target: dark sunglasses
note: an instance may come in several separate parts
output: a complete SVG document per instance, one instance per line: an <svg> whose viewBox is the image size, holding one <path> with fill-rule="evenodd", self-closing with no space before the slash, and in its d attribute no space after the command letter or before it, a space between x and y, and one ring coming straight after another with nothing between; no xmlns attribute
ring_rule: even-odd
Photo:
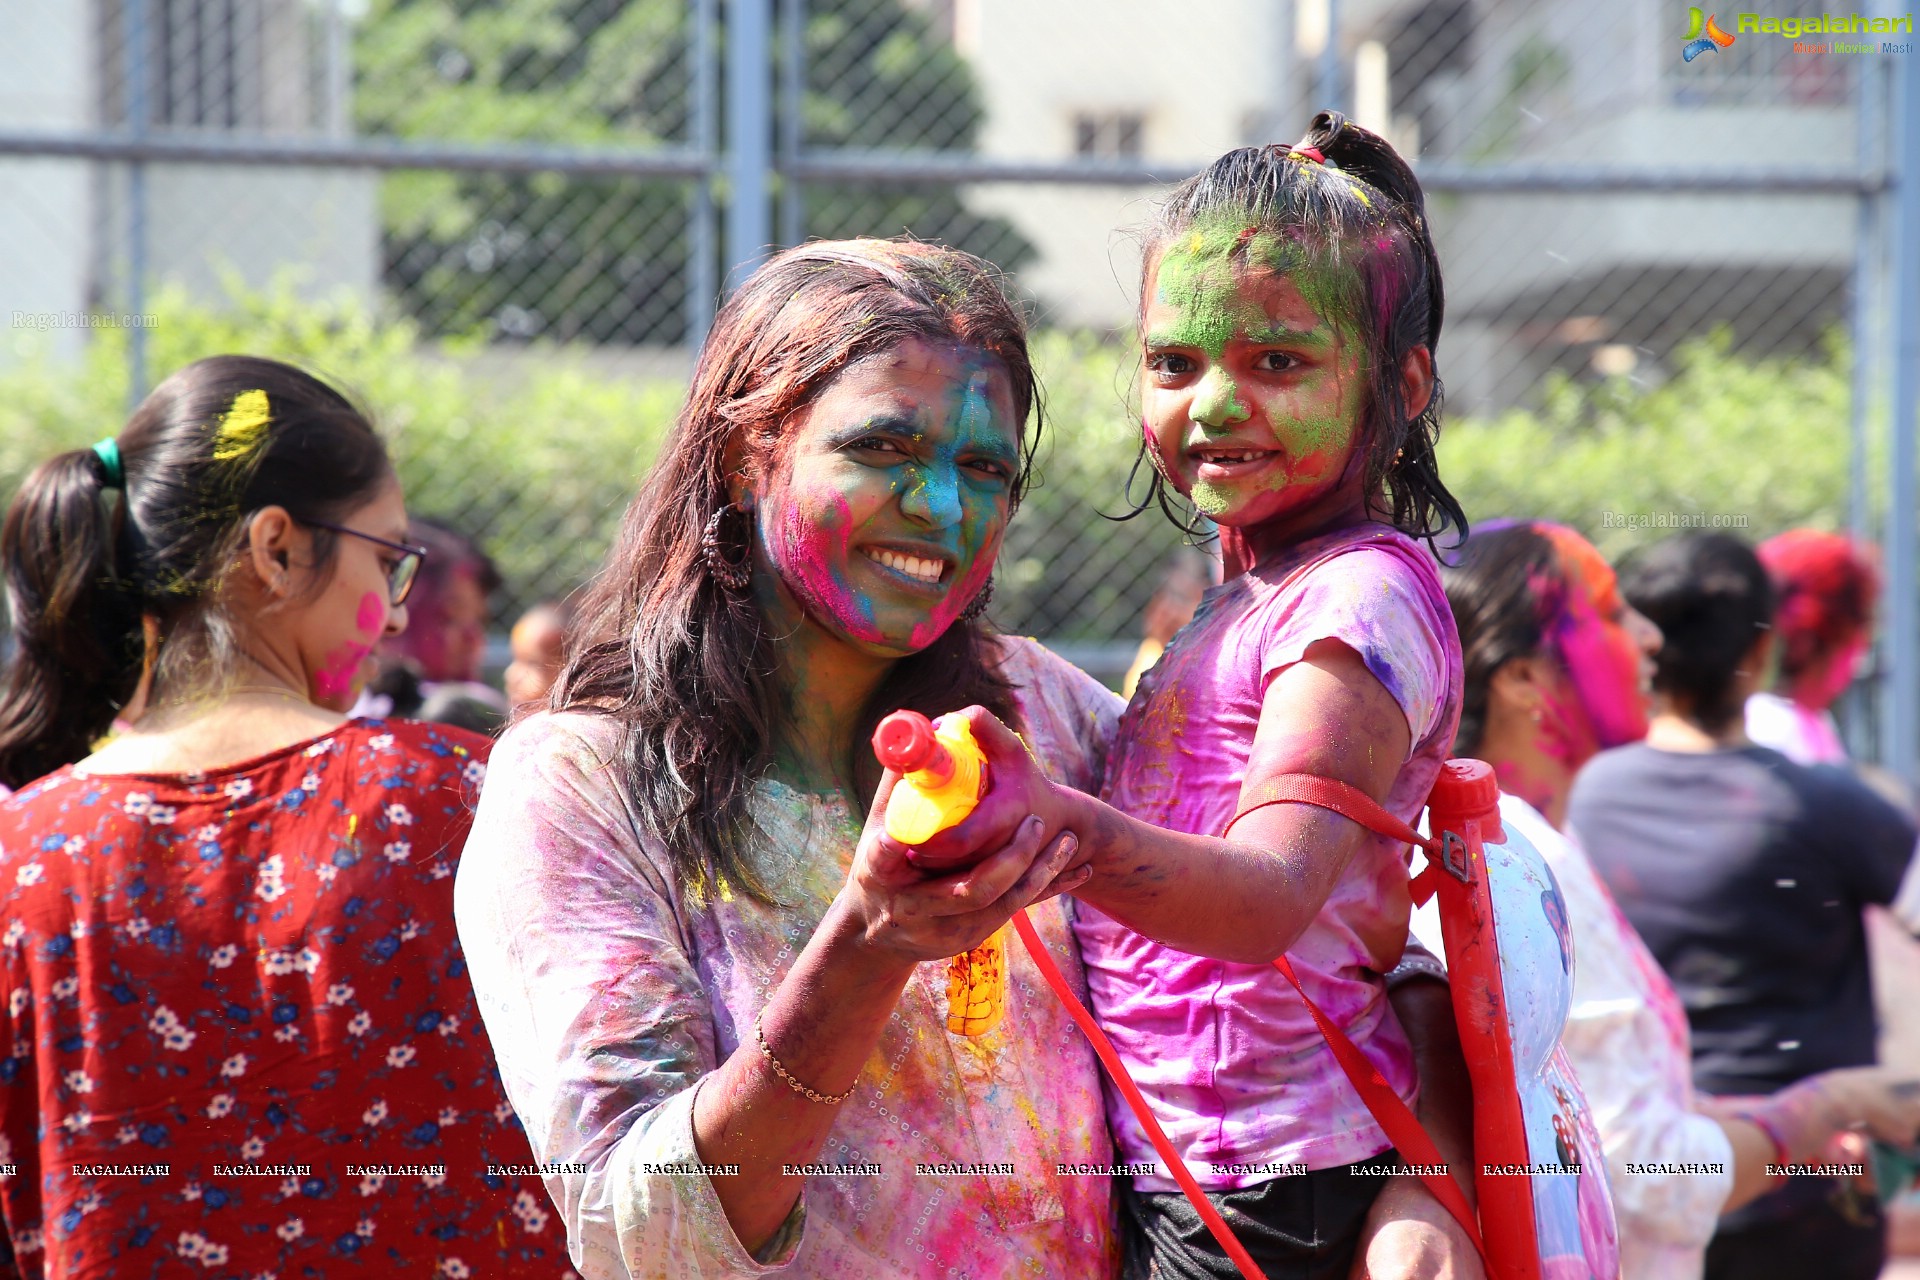
<svg viewBox="0 0 1920 1280"><path fill-rule="evenodd" d="M362 539L401 553L401 558L389 569L389 605L397 608L405 602L414 584L421 562L428 553L428 548L393 541L337 524L315 520L302 520L306 525Z"/></svg>

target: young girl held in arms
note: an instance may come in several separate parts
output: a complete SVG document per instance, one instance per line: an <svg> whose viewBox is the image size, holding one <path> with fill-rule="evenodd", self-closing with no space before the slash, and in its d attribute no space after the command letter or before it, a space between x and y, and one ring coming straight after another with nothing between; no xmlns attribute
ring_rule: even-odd
<svg viewBox="0 0 1920 1280"><path fill-rule="evenodd" d="M1322 808L1275 802L1266 784L1285 774L1318 774L1356 786L1403 819L1415 819L1448 751L1459 716L1462 665L1457 635L1432 558L1417 542L1466 521L1434 467L1440 389L1432 356L1442 317L1441 277L1417 181L1383 139L1325 112L1298 146L1235 150L1172 193L1146 243L1142 300L1144 448L1156 471L1151 501L1176 491L1219 527L1226 576L1141 682L1120 729L1100 804L1061 793L1062 821L1096 851L1075 919L1095 1011L1183 1160L1269 1275L1346 1278L1368 1217L1419 1216L1472 1275L1479 1265L1424 1191L1387 1174L1392 1146L1343 1074L1303 1004L1269 963L1287 952L1308 996L1368 1055L1403 1100L1415 1102L1416 1058L1387 998L1385 977L1402 960L1410 905L1406 848ZM1135 1274L1186 1277L1238 1275L1165 1172L1135 1179L1124 1205ZM1152 1163L1156 1154L1130 1110L1110 1092L1107 1107L1119 1160Z"/></svg>

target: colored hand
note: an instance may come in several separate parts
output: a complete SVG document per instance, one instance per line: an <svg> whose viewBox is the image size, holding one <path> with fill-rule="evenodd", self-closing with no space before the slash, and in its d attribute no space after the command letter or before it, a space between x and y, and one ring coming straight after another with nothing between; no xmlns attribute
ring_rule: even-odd
<svg viewBox="0 0 1920 1280"><path fill-rule="evenodd" d="M1816 1093L1827 1129L1832 1130L1860 1130L1892 1146L1909 1147L1920 1133L1920 1082L1909 1073L1886 1067L1875 1066L1832 1070L1781 1092L1777 1097L1790 1107L1789 1096L1804 1090ZM1818 1150L1825 1142L1809 1134L1811 1148ZM1789 1137L1790 1146L1799 1146ZM1795 1159L1803 1158L1796 1149Z"/></svg>
<svg viewBox="0 0 1920 1280"><path fill-rule="evenodd" d="M1039 818L1011 823L994 844L983 838L975 848L988 848L987 854L940 875L910 863L907 848L885 835L884 812L898 775L888 772L882 779L839 903L858 924L862 942L872 955L891 965L907 965L965 955L986 942L1017 910L1081 884L1090 870L1075 871L1080 858L1079 842L1071 832L1051 831Z"/></svg>
<svg viewBox="0 0 1920 1280"><path fill-rule="evenodd" d="M964 866L986 850L1001 848L1029 815L1041 818L1049 837L1071 824L1073 793L1051 782L1020 738L986 709L973 705L958 713L967 720L977 743L986 757L990 784L987 794L964 820L912 849L910 856L914 865L930 872ZM1090 856L1090 852L1082 849L1066 870L1077 870Z"/></svg>

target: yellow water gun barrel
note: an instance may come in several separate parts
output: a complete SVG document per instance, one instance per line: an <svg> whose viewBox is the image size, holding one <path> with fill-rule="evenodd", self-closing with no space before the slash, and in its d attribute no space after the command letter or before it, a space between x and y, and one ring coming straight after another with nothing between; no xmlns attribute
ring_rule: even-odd
<svg viewBox="0 0 1920 1280"><path fill-rule="evenodd" d="M904 775L892 792L885 818L888 835L904 844L917 845L963 820L974 809L987 787L987 763L965 720L946 716L935 722L912 710L899 710L882 719L873 736L873 748L881 764ZM948 1030L956 1035L979 1035L993 1028L1005 1014L1007 986L1007 926L1003 926L979 946L948 961Z"/></svg>

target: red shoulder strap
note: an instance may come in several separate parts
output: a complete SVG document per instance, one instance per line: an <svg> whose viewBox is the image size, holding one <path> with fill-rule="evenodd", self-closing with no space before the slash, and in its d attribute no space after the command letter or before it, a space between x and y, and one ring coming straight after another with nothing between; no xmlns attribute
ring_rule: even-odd
<svg viewBox="0 0 1920 1280"><path fill-rule="evenodd" d="M1348 1079L1407 1164L1436 1167L1445 1163L1423 1126L1363 1052L1309 999L1286 956L1272 962L1293 986ZM1418 846L1433 856L1423 879L1438 865L1439 841L1423 836L1359 789L1337 779L1308 774L1286 774L1263 783L1246 806L1228 823L1224 835L1241 819L1258 809L1281 803L1306 803L1335 812L1377 833ZM1475 1215L1459 1186L1445 1173L1423 1173L1420 1180L1461 1225L1484 1261L1485 1255ZM1416 896L1422 901L1431 893L1430 885Z"/></svg>
<svg viewBox="0 0 1920 1280"><path fill-rule="evenodd" d="M1406 1164L1433 1169L1446 1163L1423 1126L1363 1052L1308 998L1286 956L1272 962L1293 986L1346 1075ZM1475 1214L1457 1183L1446 1173L1420 1172L1421 1181L1459 1223L1484 1261L1485 1254Z"/></svg>
<svg viewBox="0 0 1920 1280"><path fill-rule="evenodd" d="M1012 923L1042 976L1091 1043L1102 1064L1147 1133L1161 1159L1217 1241L1242 1274L1243 1280L1265 1280L1265 1273L1245 1250L1180 1158L1137 1088L1103 1030L1078 998L1054 962L1023 908L1013 916Z"/></svg>
<svg viewBox="0 0 1920 1280"><path fill-rule="evenodd" d="M1412 844L1430 852L1437 852L1437 842L1419 833L1358 788L1337 779L1314 774L1295 773L1281 775L1262 783L1252 797L1227 825L1222 835L1227 835L1238 822L1256 810L1283 803L1304 803L1333 811L1376 833Z"/></svg>
<svg viewBox="0 0 1920 1280"><path fill-rule="evenodd" d="M1410 888L1415 906L1424 905L1434 892L1437 872L1443 861L1440 842L1419 833L1359 789L1336 779L1310 774L1286 774L1263 783L1253 800L1230 821L1223 835L1231 831L1234 824L1256 810L1281 803L1305 803L1334 811L1379 834L1417 846L1428 854L1428 865L1411 881Z"/></svg>

